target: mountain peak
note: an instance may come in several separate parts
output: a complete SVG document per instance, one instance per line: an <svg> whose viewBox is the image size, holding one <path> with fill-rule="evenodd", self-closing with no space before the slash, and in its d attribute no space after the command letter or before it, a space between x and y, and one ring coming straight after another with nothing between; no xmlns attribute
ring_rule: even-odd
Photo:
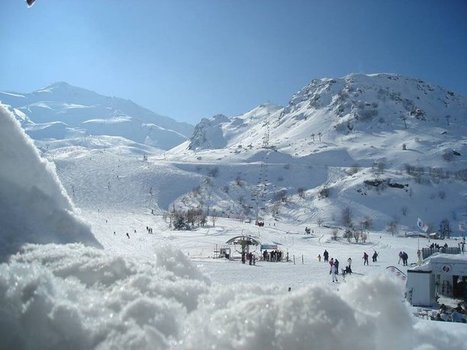
<svg viewBox="0 0 467 350"><path fill-rule="evenodd" d="M55 82L48 86L47 88L67 88L72 86L68 83L64 81L57 81L59 82Z"/></svg>
<svg viewBox="0 0 467 350"><path fill-rule="evenodd" d="M57 81L59 82L55 82L43 88L41 88L35 91L35 92L39 93L43 93L54 92L62 90L67 90L74 87L68 83L63 81Z"/></svg>

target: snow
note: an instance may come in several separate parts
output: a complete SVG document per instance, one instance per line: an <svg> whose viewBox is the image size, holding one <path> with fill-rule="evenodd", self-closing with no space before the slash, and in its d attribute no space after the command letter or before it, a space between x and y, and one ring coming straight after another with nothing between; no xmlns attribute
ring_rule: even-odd
<svg viewBox="0 0 467 350"><path fill-rule="evenodd" d="M2 244L0 274L0 349L112 349L344 349L351 348L381 350L467 349L464 324L432 321L415 317L419 312L404 301L404 281L385 268L396 265L404 274L409 269L398 264L398 251L407 251L410 265L415 263L417 249L431 245L429 238L397 236L386 233L386 224L398 215L400 231L415 231L417 216L427 222L448 216L456 225L465 207L465 182L454 179L420 183L402 172L401 164L430 164L453 172L466 166L462 158L447 164L441 160L438 152L448 146L465 154L465 125L459 119L464 110L463 98L417 81L389 75L353 76L315 81L292 99L287 108L263 105L243 115L230 118L221 117L205 127L214 129L206 133L216 147L223 141L226 147L208 149L209 141L196 150L188 150L190 140L167 152L117 136L101 135L53 140L36 140L37 149L8 111L1 110L0 119L0 237ZM361 124L348 115L346 120L357 123L353 132L334 131L337 118L332 110L340 90L369 85L362 100L371 104L384 81L391 93L401 88L415 101L414 89L431 93L451 101L452 124L458 118L456 127L440 126L446 120L430 120L420 129L393 128L383 123ZM255 236L260 242L277 244L290 261L277 263L259 261L253 266L241 263L233 246L235 260L213 258L215 250L225 246L226 241L241 234ZM191 231L172 231L164 214L173 208L207 207L221 217ZM343 207L351 207L356 224L366 215L374 221L366 243L343 240L339 217ZM364 180L374 180L373 161L385 157L388 166L381 178L390 177L393 182L409 184L412 194L400 188L389 188L381 192L362 185ZM325 249L345 267L350 256L354 273L332 283L328 263L316 259ZM258 189L264 190L262 217L266 225L261 228L244 220L255 212L244 213ZM280 204L277 215L272 215L275 192L286 188L289 198ZM378 261L363 267L362 254L379 252ZM62 83L41 92L40 96L70 89ZM319 198L318 193L325 186L330 187L330 198ZM262 148L268 126L271 148ZM393 110L380 102L380 115ZM355 100L344 108L359 108ZM304 199L297 194L297 188L304 188ZM457 246L458 240L449 239L448 246ZM401 151L400 143L405 142L409 151ZM441 190L447 199L439 205ZM326 94L315 101L316 91ZM401 213L402 206L409 208L406 216ZM440 129L449 130L448 135L441 136ZM88 105L79 100L66 102ZM310 102L321 107L309 109ZM305 227L311 228L311 234L305 234ZM424 99L421 108L429 106Z"/></svg>
<svg viewBox="0 0 467 350"><path fill-rule="evenodd" d="M63 243L80 241L95 245L99 245L92 234L89 227L74 214L74 208L62 185L56 174L53 164L40 157L38 152L30 139L26 135L11 113L0 105L0 205L2 209L0 231L0 259L4 260L11 253L16 251L21 244L28 242L44 243L51 242L58 242Z"/></svg>
<svg viewBox="0 0 467 350"><path fill-rule="evenodd" d="M98 123L104 124L123 123L130 122L131 120L131 118L126 116L117 116L119 117L115 117L107 119L94 119L88 120L83 122L83 124L89 123L93 123L100 124Z"/></svg>
<svg viewBox="0 0 467 350"><path fill-rule="evenodd" d="M3 94L15 97L25 97L24 95L12 93L10 92L2 92L2 94Z"/></svg>
<svg viewBox="0 0 467 350"><path fill-rule="evenodd" d="M151 248L152 259L134 255L122 255L77 244L49 245L28 245L8 263L0 266L0 311L2 348L9 349L46 349L75 348L104 349L115 347L129 349L197 349L204 348L231 349L341 349L357 346L361 349L466 349L463 333L465 324L430 322L414 318L401 298L402 290L400 283L385 275L348 279L347 283L340 283L338 289L332 288L318 278L290 292L273 284L262 285L247 280L253 270L260 269L271 278L276 278L264 262L261 267L249 267L236 262L229 264L243 268L244 274L230 284L212 283L178 250L165 245ZM283 263L269 263L270 267L280 265L291 271L295 265Z"/></svg>

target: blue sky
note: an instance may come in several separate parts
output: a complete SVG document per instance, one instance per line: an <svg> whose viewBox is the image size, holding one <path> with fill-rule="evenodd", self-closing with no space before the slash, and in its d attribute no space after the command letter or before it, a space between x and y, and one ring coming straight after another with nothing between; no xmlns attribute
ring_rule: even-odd
<svg viewBox="0 0 467 350"><path fill-rule="evenodd" d="M0 0L0 90L29 92L58 81L63 81L107 95L128 98L160 114L193 124L217 113L229 115L241 114L265 101L285 105L293 94L314 78L340 77L353 72L360 73L390 72L423 79L467 95L467 1L397 0L165 0L38 0L29 10L23 0Z"/></svg>

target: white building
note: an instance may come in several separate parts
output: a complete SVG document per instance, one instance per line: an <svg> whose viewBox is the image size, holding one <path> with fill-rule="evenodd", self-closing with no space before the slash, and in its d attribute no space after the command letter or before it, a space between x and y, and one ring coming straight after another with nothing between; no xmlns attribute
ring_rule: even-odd
<svg viewBox="0 0 467 350"><path fill-rule="evenodd" d="M406 293L408 301L415 306L431 306L436 304L436 296L441 295L458 299L467 299L467 255L459 254L454 255L450 254L434 254L423 261L421 265L407 271Z"/></svg>

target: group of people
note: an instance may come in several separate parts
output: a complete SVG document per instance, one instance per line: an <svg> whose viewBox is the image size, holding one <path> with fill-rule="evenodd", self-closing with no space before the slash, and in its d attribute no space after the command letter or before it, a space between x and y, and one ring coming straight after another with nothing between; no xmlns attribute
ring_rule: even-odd
<svg viewBox="0 0 467 350"><path fill-rule="evenodd" d="M459 247L459 248L463 254L465 250L465 237L463 237L462 241L458 243Z"/></svg>
<svg viewBox="0 0 467 350"><path fill-rule="evenodd" d="M326 249L323 253L324 262L328 262L330 266L330 270L329 273L332 277L332 282L338 282L337 276L339 273L339 263L338 259L330 258L329 260L329 253ZM348 265L342 271L342 275L351 274L352 272L352 259L349 257L347 261ZM363 261L364 265L368 265L369 255L364 251L363 257ZM375 250L372 257L372 262L377 262L378 253ZM319 262L321 260L321 256L320 253L317 257Z"/></svg>
<svg viewBox="0 0 467 350"><path fill-rule="evenodd" d="M363 254L362 260L363 258L363 264L365 265L369 265L369 256L365 251ZM374 252L372 256L372 262L377 262L378 254L375 249Z"/></svg>
<svg viewBox="0 0 467 350"><path fill-rule="evenodd" d="M330 266L330 269L329 274L330 274L332 278L332 282L338 282L338 278L337 277L339 274L339 260L333 258L329 259L329 253L326 249L323 253L324 262L328 262ZM348 265L343 269L342 270L342 274L344 278L346 274L351 274L352 272L351 265L353 260L349 257L347 261ZM321 256L319 253L318 258L319 263L321 260Z"/></svg>
<svg viewBox="0 0 467 350"><path fill-rule="evenodd" d="M399 255L399 259L398 263L399 265L401 261L403 262L403 266L407 266L408 265L407 261L408 263L408 254L404 251L400 251Z"/></svg>
<svg viewBox="0 0 467 350"><path fill-rule="evenodd" d="M283 252L279 250L275 249L277 250L272 250L269 252L266 250L263 251L263 260L265 261L278 262L282 261L283 256Z"/></svg>
<svg viewBox="0 0 467 350"><path fill-rule="evenodd" d="M250 252L246 253L247 252L243 252L242 255L242 263L245 263L247 258L249 265L256 265L256 255L254 253Z"/></svg>
<svg viewBox="0 0 467 350"><path fill-rule="evenodd" d="M435 249L439 250L443 248L447 248L448 246L448 244L446 243L441 247L438 243L434 243L434 241L430 246L431 249Z"/></svg>
<svg viewBox="0 0 467 350"><path fill-rule="evenodd" d="M458 303L457 307L453 308L450 308L444 304L441 304L439 310L436 314L431 316L431 320L456 322L467 323L467 311L466 304L462 305L462 303Z"/></svg>

